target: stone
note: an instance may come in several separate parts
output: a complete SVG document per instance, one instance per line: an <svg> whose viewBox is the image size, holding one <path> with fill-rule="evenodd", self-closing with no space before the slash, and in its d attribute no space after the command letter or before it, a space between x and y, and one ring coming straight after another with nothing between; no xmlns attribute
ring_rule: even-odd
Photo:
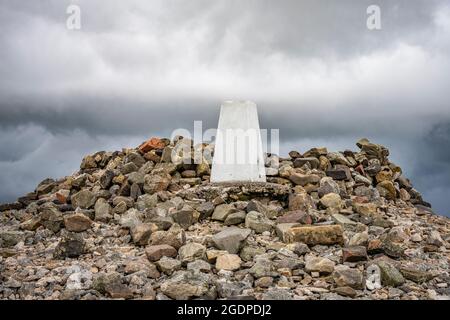
<svg viewBox="0 0 450 320"><path fill-rule="evenodd" d="M354 177L355 182L359 184L362 183L366 186L371 186L372 184L372 180L367 177L357 174Z"/></svg>
<svg viewBox="0 0 450 320"><path fill-rule="evenodd" d="M229 253L228 252L224 250L208 249L206 252L206 257L209 263L215 263L218 256L225 254Z"/></svg>
<svg viewBox="0 0 450 320"><path fill-rule="evenodd" d="M132 229L134 227L142 223L143 218L143 214L137 210L133 208L129 209L126 213L121 216L119 220L119 224L124 228Z"/></svg>
<svg viewBox="0 0 450 320"><path fill-rule="evenodd" d="M144 183L145 176L143 173L139 172L135 172L128 174L127 179L129 183L129 184L133 185L134 184L138 186L138 187L143 185Z"/></svg>
<svg viewBox="0 0 450 320"><path fill-rule="evenodd" d="M228 215L232 213L234 213L238 211L233 205L229 204L221 204L216 207L212 215L212 220L221 221L225 221Z"/></svg>
<svg viewBox="0 0 450 320"><path fill-rule="evenodd" d="M405 280L403 276L393 264L386 261L381 260L376 262L376 263L380 269L381 275L381 280L383 285L395 287L400 286L405 283Z"/></svg>
<svg viewBox="0 0 450 320"><path fill-rule="evenodd" d="M11 210L18 210L22 209L23 205L19 202L16 202L12 203L0 204L0 212L3 212Z"/></svg>
<svg viewBox="0 0 450 320"><path fill-rule="evenodd" d="M402 274L404 278L420 284L426 282L430 280L434 277L432 273L427 271L425 271L413 266L400 266L399 270L401 274Z"/></svg>
<svg viewBox="0 0 450 320"><path fill-rule="evenodd" d="M339 152L330 152L326 155L328 159L332 164L338 164L347 166L351 166L351 164L345 156L345 155Z"/></svg>
<svg viewBox="0 0 450 320"><path fill-rule="evenodd" d="M288 230L285 237L285 242L291 243L292 242L302 242L311 245L324 244L322 245L343 244L343 228L339 225L330 225L316 226L303 226L293 227Z"/></svg>
<svg viewBox="0 0 450 320"><path fill-rule="evenodd" d="M439 247L444 245L444 241L438 231L431 231L428 237L427 238L427 244L430 244Z"/></svg>
<svg viewBox="0 0 450 320"><path fill-rule="evenodd" d="M189 262L186 267L188 271L189 270L203 272L210 272L211 270L211 265L207 262L203 260L196 260L192 262Z"/></svg>
<svg viewBox="0 0 450 320"><path fill-rule="evenodd" d="M115 176L114 172L111 170L105 170L103 174L100 177L99 182L102 189L107 189L111 186L112 182L112 181Z"/></svg>
<svg viewBox="0 0 450 320"><path fill-rule="evenodd" d="M175 273L172 277L163 283L160 288L163 293L169 297L176 300L185 300L202 297L204 295L209 291L209 278L203 273L196 272L190 271L180 271Z"/></svg>
<svg viewBox="0 0 450 320"><path fill-rule="evenodd" d="M266 258L257 258L255 263L248 271L252 276L256 278L267 277L273 277L277 275L276 270L275 272L275 267L272 261Z"/></svg>
<svg viewBox="0 0 450 320"><path fill-rule="evenodd" d="M351 180L351 174L349 169L347 168L349 167L342 167L338 168L330 169L326 170L326 175L334 180L347 180L347 181Z"/></svg>
<svg viewBox="0 0 450 320"><path fill-rule="evenodd" d="M182 246L186 243L186 238L185 231L177 224L173 224L168 231L156 231L151 234L151 244L153 245L166 244L171 246L178 250Z"/></svg>
<svg viewBox="0 0 450 320"><path fill-rule="evenodd" d="M70 233L63 237L56 247L54 251L53 255L55 259L76 258L85 253L85 242L80 234L74 233Z"/></svg>
<svg viewBox="0 0 450 320"><path fill-rule="evenodd" d="M318 158L321 156L327 155L328 153L327 148L323 147L316 147L312 148L304 153L303 157L314 157Z"/></svg>
<svg viewBox="0 0 450 320"><path fill-rule="evenodd" d="M382 170L376 174L375 178L378 183L384 181L392 181L393 179L393 173L390 169L386 168Z"/></svg>
<svg viewBox="0 0 450 320"><path fill-rule="evenodd" d="M147 223L141 223L134 226L130 229L131 236L133 241L136 245L143 245L143 246L148 244L152 232L157 231L157 227L155 224Z"/></svg>
<svg viewBox="0 0 450 320"><path fill-rule="evenodd" d="M325 195L320 199L320 204L326 208L332 208L339 209L343 206L341 198L338 194L334 193L329 193Z"/></svg>
<svg viewBox="0 0 450 320"><path fill-rule="evenodd" d="M352 236L348 243L349 246L362 246L367 247L369 239L369 235L368 232L359 232L361 233L357 233Z"/></svg>
<svg viewBox="0 0 450 320"><path fill-rule="evenodd" d="M136 203L136 207L137 209L142 211L146 209L151 209L157 206L158 202L158 197L156 194L148 195L150 194L145 194L138 197Z"/></svg>
<svg viewBox="0 0 450 320"><path fill-rule="evenodd" d="M293 300L292 295L287 289L279 288L272 288L268 290L263 294L261 299L264 300Z"/></svg>
<svg viewBox="0 0 450 320"><path fill-rule="evenodd" d="M82 232L87 230L91 228L92 222L87 216L81 213L74 213L76 214L72 214L64 216L64 223L65 227L68 231L75 232Z"/></svg>
<svg viewBox="0 0 450 320"><path fill-rule="evenodd" d="M243 211L237 211L239 212L232 213L228 215L224 223L227 226L240 224L244 222L246 217L246 213Z"/></svg>
<svg viewBox="0 0 450 320"><path fill-rule="evenodd" d="M186 264L195 260L204 258L206 250L205 246L202 245L198 243L188 243L180 248L178 251L179 257L182 263Z"/></svg>
<svg viewBox="0 0 450 320"><path fill-rule="evenodd" d="M40 225L41 227L41 221L40 217L33 217L21 223L20 226L21 229L31 231L35 231Z"/></svg>
<svg viewBox="0 0 450 320"><path fill-rule="evenodd" d="M182 209L177 211L171 215L171 216L176 224L177 223L184 229L186 229L193 224L197 222L200 216L200 213L195 210L190 206L188 205L184 205Z"/></svg>
<svg viewBox="0 0 450 320"><path fill-rule="evenodd" d="M261 202L254 199L250 200L252 201L249 201L245 209L247 213L251 212L252 211L256 211L262 213L267 217L271 216L270 215L270 213L267 207L261 203Z"/></svg>
<svg viewBox="0 0 450 320"><path fill-rule="evenodd" d="M295 211L300 210L305 212L309 212L310 209L316 209L316 206L313 199L312 200L311 196L306 193L293 193L295 194L290 194L288 200L288 207L289 211Z"/></svg>
<svg viewBox="0 0 450 320"><path fill-rule="evenodd" d="M153 245L146 247L145 252L147 257L149 261L154 262L160 260L163 256L170 257L176 257L178 253L176 249L175 248L171 246L166 244L161 244L163 245Z"/></svg>
<svg viewBox="0 0 450 320"><path fill-rule="evenodd" d="M294 161L294 168L299 168L303 167L306 163L311 169L315 169L319 168L320 163L318 159L315 157L309 157L307 158L296 158Z"/></svg>
<svg viewBox="0 0 450 320"><path fill-rule="evenodd" d="M351 262L366 261L367 259L367 252L366 247L362 246L353 246L351 247L346 247L342 249L343 261L344 262Z"/></svg>
<svg viewBox="0 0 450 320"><path fill-rule="evenodd" d="M320 181L318 192L318 196L321 198L326 195L332 193L336 194L340 194L340 188L337 182L334 181L333 178L329 177L323 177Z"/></svg>
<svg viewBox="0 0 450 320"><path fill-rule="evenodd" d="M281 224L284 223L295 223L311 225L313 222L312 216L305 212L300 210L295 210L297 211L290 211L285 214L277 219L277 223Z"/></svg>
<svg viewBox="0 0 450 320"><path fill-rule="evenodd" d="M265 249L262 247L255 247L249 246L245 246L241 249L240 254L241 259L248 262L249 261L253 261L254 257L265 253Z"/></svg>
<svg viewBox="0 0 450 320"><path fill-rule="evenodd" d="M103 198L99 198L96 202L94 207L95 213L95 221L98 221L106 223L112 218L112 214L111 213L112 209L109 203Z"/></svg>
<svg viewBox="0 0 450 320"><path fill-rule="evenodd" d="M333 289L333 293L334 292L342 296L353 298L354 298L357 296L357 292L352 288L347 286L343 287L338 287Z"/></svg>
<svg viewBox="0 0 450 320"><path fill-rule="evenodd" d="M166 145L166 143L161 139L154 137L146 141L139 146L139 150L143 153L146 153L152 150L157 149L164 149Z"/></svg>
<svg viewBox="0 0 450 320"><path fill-rule="evenodd" d="M196 172L197 176L202 177L206 175L210 175L211 174L211 170L209 165L206 161L202 161L202 163L198 164L196 168Z"/></svg>
<svg viewBox="0 0 450 320"><path fill-rule="evenodd" d="M208 201L200 204L196 209L200 214L199 220L200 219L205 219L211 216L214 211L215 207L213 203Z"/></svg>
<svg viewBox="0 0 450 320"><path fill-rule="evenodd" d="M120 201L112 210L112 214L115 215L120 215L126 212L128 207L125 201Z"/></svg>
<svg viewBox="0 0 450 320"><path fill-rule="evenodd" d="M129 299L133 297L133 293L123 282L123 280L120 274L116 272L106 273L108 274L102 273L98 274L94 277L93 284L93 288L103 294L107 294L109 296L114 299Z"/></svg>
<svg viewBox="0 0 450 320"><path fill-rule="evenodd" d="M382 162L380 163L385 163L388 155L389 155L389 150L383 146L376 144L370 143L369 140L365 139L362 139L357 142L357 146L360 147L362 152L370 159L378 159Z"/></svg>
<svg viewBox="0 0 450 320"><path fill-rule="evenodd" d="M39 217L40 219L40 223L46 228L50 230L55 233L59 232L63 226L64 225L64 221L62 213L54 206L51 204L44 204L40 209L40 213Z"/></svg>
<svg viewBox="0 0 450 320"><path fill-rule="evenodd" d="M294 159L302 157L301 156L301 154L297 151L293 150L295 151L290 151L289 154L290 158Z"/></svg>
<svg viewBox="0 0 450 320"><path fill-rule="evenodd" d="M303 243L292 243L287 245L287 248L299 256L301 256L305 254L310 252L309 246Z"/></svg>
<svg viewBox="0 0 450 320"><path fill-rule="evenodd" d="M216 264L215 266L217 270L225 270L234 271L239 269L242 263L241 259L238 255L234 254L225 254L217 257Z"/></svg>
<svg viewBox="0 0 450 320"><path fill-rule="evenodd" d="M289 180L295 184L298 185L302 186L306 186L308 184L316 184L320 181L320 177L318 175L312 174L308 174L294 173L290 175Z"/></svg>
<svg viewBox="0 0 450 320"><path fill-rule="evenodd" d="M333 214L332 217L333 221L337 224L341 225L346 229L350 227L353 227L358 224L354 221L349 219L348 217L341 214Z"/></svg>
<svg viewBox="0 0 450 320"><path fill-rule="evenodd" d="M66 282L66 289L71 290L89 290L92 284L92 274L90 271L84 270L80 270L80 272L76 272L71 274L68 278Z"/></svg>
<svg viewBox="0 0 450 320"><path fill-rule="evenodd" d="M170 183L171 179L169 175L161 173L162 174L155 175L151 175L149 174L144 176L144 184L143 189L145 193L149 194L153 194L160 191L166 191Z"/></svg>
<svg viewBox="0 0 450 320"><path fill-rule="evenodd" d="M159 270L164 273L168 275L172 274L176 271L181 269L182 265L181 261L169 257L163 256L161 259L156 262L155 263L158 269Z"/></svg>
<svg viewBox="0 0 450 320"><path fill-rule="evenodd" d="M20 242L25 240L25 236L24 232L18 231L0 231L0 247L3 248L12 247L19 243Z"/></svg>
<svg viewBox="0 0 450 320"><path fill-rule="evenodd" d="M385 197L386 199L393 200L396 198L397 193L394 185L392 181L390 181L386 180L379 183L378 183L376 187L382 197Z"/></svg>
<svg viewBox="0 0 450 320"><path fill-rule="evenodd" d="M225 250L232 254L237 254L242 247L246 238L250 235L251 231L250 229L243 229L236 227L227 227L220 232L213 235L212 240L215 245L218 249Z"/></svg>
<svg viewBox="0 0 450 320"><path fill-rule="evenodd" d="M262 233L266 231L270 232L273 228L274 227L274 223L270 220L263 214L256 211L251 211L246 215L245 220L245 226L253 230L257 233Z"/></svg>
<svg viewBox="0 0 450 320"><path fill-rule="evenodd" d="M268 288L272 286L273 282L273 278L271 277L261 277L255 281L255 287L266 288Z"/></svg>
<svg viewBox="0 0 450 320"><path fill-rule="evenodd" d="M337 265L334 269L332 277L338 287L349 287L355 289L363 289L364 286L363 281L363 274L359 270L351 268L345 265Z"/></svg>
<svg viewBox="0 0 450 320"><path fill-rule="evenodd" d="M38 196L44 195L49 193L53 190L56 185L54 180L52 179L46 179L39 183L39 184L36 189L36 192Z"/></svg>
<svg viewBox="0 0 450 320"><path fill-rule="evenodd" d="M143 273L145 276L150 278L155 279L159 278L161 275L156 266L156 265L150 262L144 258L138 257L140 258L130 260L126 262L124 269L125 274Z"/></svg>
<svg viewBox="0 0 450 320"><path fill-rule="evenodd" d="M315 257L307 256L305 260L305 270L310 273L313 272L318 272L322 274L330 274L334 271L335 264L334 262L327 258L319 257Z"/></svg>
<svg viewBox="0 0 450 320"><path fill-rule="evenodd" d="M84 189L75 194L71 197L71 201L73 208L89 209L90 207L94 206L96 199L96 197L94 193L86 189Z"/></svg>
<svg viewBox="0 0 450 320"><path fill-rule="evenodd" d="M377 205L373 203L361 203L353 202L352 208L360 215L366 217L371 217L376 215L377 213Z"/></svg>

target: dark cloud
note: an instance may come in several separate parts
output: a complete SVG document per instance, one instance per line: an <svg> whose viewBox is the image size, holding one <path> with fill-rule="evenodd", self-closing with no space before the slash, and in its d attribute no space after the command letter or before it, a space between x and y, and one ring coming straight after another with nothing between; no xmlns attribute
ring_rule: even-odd
<svg viewBox="0 0 450 320"><path fill-rule="evenodd" d="M0 201L11 200L32 189L41 179L66 175L76 170L83 155L98 150L113 150L136 145L151 135L169 136L175 128L193 129L193 120L202 120L204 129L216 126L220 102L229 99L248 99L258 103L262 128L280 128L281 150L285 154L291 149L304 150L321 144L335 150L354 149L356 140L364 136L390 147L393 161L400 164L439 213L448 214L450 190L447 186L450 176L449 153L450 121L448 84L450 80L450 7L446 1L376 0L381 9L382 31L369 31L366 27L366 9L374 1L362 0L328 1L266 0L234 1L182 0L146 1L65 1L55 0L19 1L5 0L0 3L0 183ZM82 8L82 31L66 30L66 7L74 2Z"/></svg>

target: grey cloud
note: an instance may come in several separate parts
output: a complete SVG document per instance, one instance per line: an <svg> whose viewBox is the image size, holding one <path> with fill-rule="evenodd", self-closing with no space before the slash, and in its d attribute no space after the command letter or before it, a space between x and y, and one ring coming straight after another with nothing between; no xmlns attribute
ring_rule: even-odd
<svg viewBox="0 0 450 320"><path fill-rule="evenodd" d="M426 197L442 214L449 206L447 185L450 171L448 148L450 115L448 106L450 73L450 7L446 1L375 1L382 9L382 30L370 33L365 26L367 6L374 1L276 1L206 1L76 1L82 8L82 30L72 32L65 28L65 8L74 1L20 1L5 0L0 3L0 152L0 200L12 199L32 189L42 178L62 176L76 170L83 155L90 152L136 145L151 135L169 136L175 128L192 128L194 120L204 120L204 129L216 126L219 102L229 99L249 99L258 103L262 128L280 128L283 153L295 148L303 150L316 145L324 145L334 150L353 148L356 140L364 135L391 148L393 160L402 166Z"/></svg>

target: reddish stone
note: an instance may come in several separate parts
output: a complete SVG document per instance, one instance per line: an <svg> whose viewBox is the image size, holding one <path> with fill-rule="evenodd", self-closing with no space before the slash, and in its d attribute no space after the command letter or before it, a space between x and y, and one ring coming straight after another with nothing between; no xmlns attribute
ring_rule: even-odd
<svg viewBox="0 0 450 320"><path fill-rule="evenodd" d="M343 262L354 262L363 261L367 260L367 251L365 247L363 246L353 246L351 247L347 247L342 249L343 258Z"/></svg>
<svg viewBox="0 0 450 320"><path fill-rule="evenodd" d="M154 262L159 260L164 256L171 257L175 257L177 254L177 250L171 246L169 245L163 244L161 245L154 245L147 247L145 251L148 259L149 261Z"/></svg>
<svg viewBox="0 0 450 320"><path fill-rule="evenodd" d="M59 193L56 193L56 197L59 202L62 203L66 203L67 201L67 199L65 195L61 193L57 192Z"/></svg>
<svg viewBox="0 0 450 320"><path fill-rule="evenodd" d="M154 137L145 142L139 146L139 150L144 153L146 153L152 150L157 149L162 149L166 146L163 140Z"/></svg>
<svg viewBox="0 0 450 320"><path fill-rule="evenodd" d="M365 172L364 168L362 164L359 165L354 169L362 175L365 176Z"/></svg>
<svg viewBox="0 0 450 320"><path fill-rule="evenodd" d="M291 211L284 215L278 218L277 221L279 223L295 223L308 224L312 224L312 218L309 214L305 212L300 210L295 210L297 211Z"/></svg>
<svg viewBox="0 0 450 320"><path fill-rule="evenodd" d="M383 247L382 242L378 239L372 239L374 240L370 240L367 247L367 251L371 254L374 254L379 253L383 251Z"/></svg>

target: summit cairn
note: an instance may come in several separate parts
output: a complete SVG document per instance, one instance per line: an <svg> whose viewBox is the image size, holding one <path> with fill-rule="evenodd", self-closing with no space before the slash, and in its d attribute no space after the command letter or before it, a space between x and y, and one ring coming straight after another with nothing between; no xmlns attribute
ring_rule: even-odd
<svg viewBox="0 0 450 320"><path fill-rule="evenodd" d="M435 214L397 165L389 161L387 148L364 139L357 142L358 151L332 152L323 147L291 152L285 157L275 156L279 166L275 170L268 161L246 166L246 171L232 167L221 172L208 156L203 163L186 162L170 156L178 146L187 147L186 157L194 157L196 148L187 138L153 138L136 148L112 152L101 151L84 158L78 172L60 179L45 179L34 190L12 203L0 205L0 299L227 299L232 298L323 300L336 299L449 299L450 268L448 258L450 250L450 219ZM219 127L257 128L256 105L247 102L224 104ZM210 183L229 179L244 180L248 183ZM213 145L204 143L200 145L215 157ZM265 183L248 182L264 179L262 169L266 170ZM219 142L216 151L225 146Z"/></svg>

